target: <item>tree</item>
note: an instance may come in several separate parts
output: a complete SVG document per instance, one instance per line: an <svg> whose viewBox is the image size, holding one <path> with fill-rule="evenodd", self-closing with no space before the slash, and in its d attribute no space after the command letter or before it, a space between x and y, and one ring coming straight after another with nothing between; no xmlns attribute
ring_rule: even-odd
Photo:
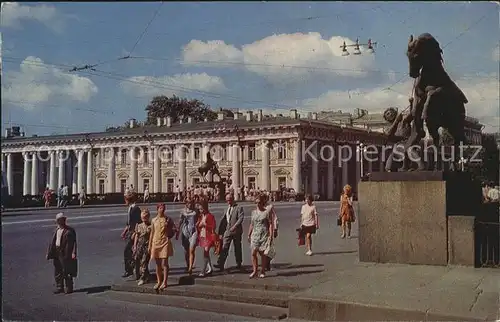
<svg viewBox="0 0 500 322"><path fill-rule="evenodd" d="M499 155L500 152L498 148L495 136L491 134L482 134L482 140L483 150L481 154L482 160L481 175L485 180L498 182L500 160Z"/></svg>
<svg viewBox="0 0 500 322"><path fill-rule="evenodd" d="M155 96L147 106L145 109L147 112L147 116L146 125L155 125L158 117L163 118L168 116L172 118L172 122L178 122L182 117L184 122L188 117L192 117L194 122L201 122L206 118L210 121L217 119L217 113L212 110L210 106L197 99L193 99L189 100L185 98L181 98L176 96L169 97L162 95L160 96Z"/></svg>

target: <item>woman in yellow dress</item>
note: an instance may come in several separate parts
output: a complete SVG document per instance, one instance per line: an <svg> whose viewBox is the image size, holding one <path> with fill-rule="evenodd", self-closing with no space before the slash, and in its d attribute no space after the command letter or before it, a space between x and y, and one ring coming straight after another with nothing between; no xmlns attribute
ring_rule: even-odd
<svg viewBox="0 0 500 322"><path fill-rule="evenodd" d="M157 216L152 221L151 227L150 243L149 243L151 258L155 260L156 264L156 270L157 282L153 289L158 290L162 290L166 288L167 284L169 269L168 261L169 257L173 256L173 248L171 240L175 234L175 226L173 220L165 215L165 204L159 204L157 207Z"/></svg>
<svg viewBox="0 0 500 322"><path fill-rule="evenodd" d="M343 192L340 198L340 208L339 217L341 220L342 233L341 238L346 238L346 229L347 231L347 238L351 238L351 223L355 221L355 216L354 212L353 203L352 189L350 185L344 185Z"/></svg>

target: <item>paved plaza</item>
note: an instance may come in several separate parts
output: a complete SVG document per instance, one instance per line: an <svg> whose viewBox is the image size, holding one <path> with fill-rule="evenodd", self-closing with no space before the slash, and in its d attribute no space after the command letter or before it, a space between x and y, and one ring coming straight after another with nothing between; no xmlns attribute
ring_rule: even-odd
<svg viewBox="0 0 500 322"><path fill-rule="evenodd" d="M469 320L490 320L498 317L498 296L500 273L492 269L374 264L358 262L357 226L353 227L353 239L340 239L340 231L336 224L337 202L317 202L320 215L320 229L314 240L314 256L305 256L303 247L298 248L295 229L299 226L300 203L277 203L276 207L280 222L280 233L276 243L277 253L273 270L266 279L249 280L247 274L220 275L204 279L205 285L193 285L199 292L218 283L256 284L270 290L288 289L291 293L285 304L292 317L315 320L386 320L387 314L392 314L390 320L449 320L453 317ZM79 245L79 276L76 280L76 293L69 295L53 296L53 264L45 260L45 251L54 227L54 217L58 210L29 211L30 215L3 216L3 292L4 318L8 320L135 320L220 321L253 320L248 316L235 316L228 313L244 315L226 302L218 309L207 312L188 310L164 306L176 296L107 291L113 285L136 285L119 277L123 272L122 258L123 244L119 237L126 220L126 206L66 209L70 224L77 230ZM183 275L183 255L180 242L174 242L175 254L170 263L173 281ZM214 204L211 209L218 220L221 215L225 204ZM250 265L249 246L243 242L244 266ZM181 205L167 205L167 212L177 218ZM248 217L254 205L248 203L244 205L247 218L244 229L248 229ZM198 249L196 273L201 265L201 251ZM227 260L229 266L235 265L232 250ZM249 289L248 294L258 291Z"/></svg>

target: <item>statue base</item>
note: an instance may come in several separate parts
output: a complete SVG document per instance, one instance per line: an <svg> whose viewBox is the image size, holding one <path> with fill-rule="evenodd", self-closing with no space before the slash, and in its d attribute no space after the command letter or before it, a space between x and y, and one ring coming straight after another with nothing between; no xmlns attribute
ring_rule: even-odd
<svg viewBox="0 0 500 322"><path fill-rule="evenodd" d="M420 172L376 172L371 174L368 180L360 182L358 187L359 213L359 259L363 262L396 263L432 265L456 264L474 266L474 217L482 205L480 184L473 181L469 173L460 172L422 171Z"/></svg>

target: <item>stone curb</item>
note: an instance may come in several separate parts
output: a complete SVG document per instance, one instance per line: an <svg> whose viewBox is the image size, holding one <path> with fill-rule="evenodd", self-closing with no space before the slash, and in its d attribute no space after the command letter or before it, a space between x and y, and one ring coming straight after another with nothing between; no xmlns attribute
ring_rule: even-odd
<svg viewBox="0 0 500 322"><path fill-rule="evenodd" d="M372 306L364 304L343 302L336 300L315 299L311 298L296 296L292 296L289 300L288 305L289 311L288 317L291 319L297 319L313 321L487 321L491 319L486 318L482 319L471 315L467 316L456 316L438 313L417 311L378 306Z"/></svg>

